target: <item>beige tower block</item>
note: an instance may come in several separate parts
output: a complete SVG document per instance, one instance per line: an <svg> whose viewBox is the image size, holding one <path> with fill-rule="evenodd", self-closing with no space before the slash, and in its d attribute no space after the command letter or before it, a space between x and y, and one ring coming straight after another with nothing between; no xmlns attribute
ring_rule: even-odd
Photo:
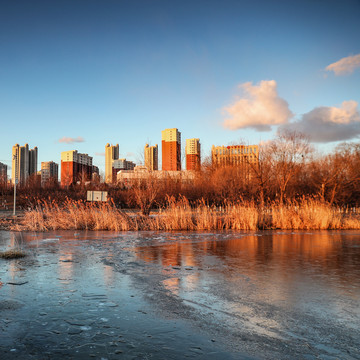
<svg viewBox="0 0 360 360"><path fill-rule="evenodd" d="M119 159L119 144L114 145L110 145L108 142L105 147L105 183L112 183L113 181L113 173L112 169L113 161Z"/></svg>

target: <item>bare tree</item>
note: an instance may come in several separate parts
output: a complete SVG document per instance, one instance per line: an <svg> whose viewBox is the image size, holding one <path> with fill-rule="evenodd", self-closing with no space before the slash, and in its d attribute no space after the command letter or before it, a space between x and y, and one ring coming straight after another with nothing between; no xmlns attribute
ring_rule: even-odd
<svg viewBox="0 0 360 360"><path fill-rule="evenodd" d="M135 181L131 188L131 191L136 204L139 206L142 215L148 216L155 202L157 196L159 192L159 180L155 178L152 174L148 174L150 175L144 179L139 179Z"/></svg>
<svg viewBox="0 0 360 360"><path fill-rule="evenodd" d="M259 147L258 161L256 162L250 161L246 156L246 165L249 169L249 181L253 186L257 192L259 197L259 202L262 207L264 205L265 193L269 191L269 185L271 181L272 171L272 160L271 162L272 155L271 148L268 143L260 144Z"/></svg>
<svg viewBox="0 0 360 360"><path fill-rule="evenodd" d="M330 191L329 202L332 203L335 201L335 196L338 196L338 200L347 204L356 202L359 196L360 172L360 144L352 143L343 143L338 146L332 156L333 161L329 170L332 175L330 186Z"/></svg>
<svg viewBox="0 0 360 360"><path fill-rule="evenodd" d="M344 173L349 165L348 161L338 154L330 154L315 160L309 165L309 171L311 175L311 181L321 201L324 202L327 200L331 203L334 201L336 193L340 190L343 179Z"/></svg>
<svg viewBox="0 0 360 360"><path fill-rule="evenodd" d="M279 192L279 200L281 204L283 203L285 194L290 180L294 178L300 171L304 165L307 157L312 150L312 149L306 137L302 133L284 130L286 131L278 131L276 138L270 142L268 149L270 152L271 167L273 172L273 178Z"/></svg>

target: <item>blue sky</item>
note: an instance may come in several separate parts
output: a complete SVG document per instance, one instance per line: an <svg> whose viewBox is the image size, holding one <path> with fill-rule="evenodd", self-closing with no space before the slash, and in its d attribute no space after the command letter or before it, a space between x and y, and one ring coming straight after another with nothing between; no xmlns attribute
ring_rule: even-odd
<svg viewBox="0 0 360 360"><path fill-rule="evenodd" d="M360 134L360 67L357 56L360 52L360 2L355 0L279 1L135 1L56 0L52 1L2 1L0 14L0 161L10 165L12 146L16 143L39 147L39 162L52 160L60 163L60 152L76 149L94 157L94 164L104 169L103 151L106 143L119 143L121 156L140 161L144 143L161 144L161 129L176 127L181 131L183 145L186 138L198 137L201 141L203 156L209 155L212 144L219 145L242 142L254 144L271 139L279 126L290 126L308 133L321 149L329 149L340 140L357 141ZM343 59L347 69L341 71L339 64L330 69L325 68ZM63 138L82 140L74 143L58 142Z"/></svg>

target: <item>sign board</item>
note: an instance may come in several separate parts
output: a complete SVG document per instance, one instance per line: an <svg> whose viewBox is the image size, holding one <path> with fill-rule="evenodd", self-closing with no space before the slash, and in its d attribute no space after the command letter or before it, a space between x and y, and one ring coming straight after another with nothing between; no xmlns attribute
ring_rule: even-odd
<svg viewBox="0 0 360 360"><path fill-rule="evenodd" d="M107 201L107 191L87 191L87 201L92 201L90 202L97 201Z"/></svg>

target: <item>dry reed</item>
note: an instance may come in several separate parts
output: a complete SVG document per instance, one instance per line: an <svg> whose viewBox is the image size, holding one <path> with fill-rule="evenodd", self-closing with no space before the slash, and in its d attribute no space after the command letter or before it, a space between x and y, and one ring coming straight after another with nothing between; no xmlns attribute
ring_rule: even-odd
<svg viewBox="0 0 360 360"><path fill-rule="evenodd" d="M26 256L26 253L23 251L19 249L12 249L2 252L0 252L0 258L7 259L15 259L22 258Z"/></svg>
<svg viewBox="0 0 360 360"><path fill-rule="evenodd" d="M304 199L298 202L287 203L282 205L275 203L262 207L258 206L255 202L243 201L236 203L228 203L221 210L207 205L204 201L200 201L192 207L189 202L184 196L179 199L168 198L167 205L157 216L144 216L134 213L129 215L123 211L116 208L113 203L91 204L79 201L67 200L64 204L60 205L55 202L39 202L35 208L25 213L21 223L13 226L13 230L43 231L68 229L75 230L101 230L124 231L153 230L163 230L167 231L180 230L202 231L207 230L244 230L277 229L312 230L341 229L360 229L360 221L359 217L349 215L325 203L311 199Z"/></svg>

